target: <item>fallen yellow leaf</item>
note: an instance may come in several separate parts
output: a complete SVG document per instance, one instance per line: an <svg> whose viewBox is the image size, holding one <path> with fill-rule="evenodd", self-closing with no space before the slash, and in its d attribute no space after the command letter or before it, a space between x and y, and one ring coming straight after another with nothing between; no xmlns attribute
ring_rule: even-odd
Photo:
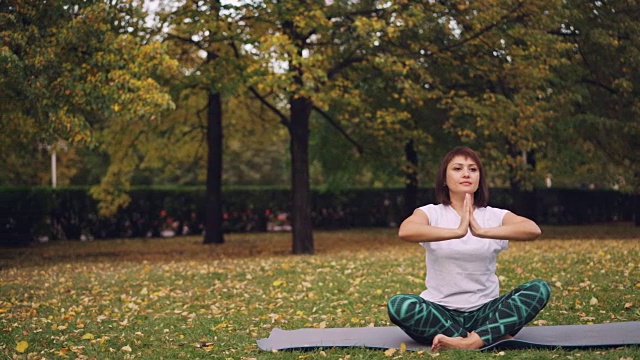
<svg viewBox="0 0 640 360"><path fill-rule="evenodd" d="M217 330L221 328L227 327L228 324L226 320L222 322L214 327L212 328L215 330Z"/></svg>
<svg viewBox="0 0 640 360"><path fill-rule="evenodd" d="M82 336L83 341L84 340L92 340L94 339L94 335L90 333L87 333Z"/></svg>
<svg viewBox="0 0 640 360"><path fill-rule="evenodd" d="M197 344L196 347L203 348L210 347L214 345L212 342L208 342L202 341Z"/></svg>
<svg viewBox="0 0 640 360"><path fill-rule="evenodd" d="M396 349L392 348L387 349L384 353L384 355L390 357L394 355L396 351Z"/></svg>
<svg viewBox="0 0 640 360"><path fill-rule="evenodd" d="M28 342L26 341L19 341L16 346L16 351L20 352L18 353L23 353L28 347Z"/></svg>

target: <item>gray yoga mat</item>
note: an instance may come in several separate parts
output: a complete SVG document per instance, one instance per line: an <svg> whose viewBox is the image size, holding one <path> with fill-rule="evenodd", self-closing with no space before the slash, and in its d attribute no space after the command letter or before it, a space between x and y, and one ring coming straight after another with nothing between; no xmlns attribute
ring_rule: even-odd
<svg viewBox="0 0 640 360"><path fill-rule="evenodd" d="M378 349L401 348L401 344L405 344L407 350L414 351L418 350L429 351L431 347L415 342L397 327L362 327L360 328L306 328L291 330L273 329L268 338L264 338L257 341L258 347L264 351L281 350L306 350L320 348L347 347L361 347ZM487 350L519 349L526 348L562 348L567 349L606 348L633 345L640 345L640 321L587 325L529 326L524 328L511 340L500 341L482 349Z"/></svg>

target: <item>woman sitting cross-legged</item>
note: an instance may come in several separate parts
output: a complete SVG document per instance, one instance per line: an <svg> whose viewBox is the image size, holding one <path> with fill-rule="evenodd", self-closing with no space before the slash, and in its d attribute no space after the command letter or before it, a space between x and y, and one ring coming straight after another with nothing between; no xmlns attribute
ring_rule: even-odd
<svg viewBox="0 0 640 360"><path fill-rule="evenodd" d="M465 147L456 147L443 158L437 177L436 195L440 204L431 204L420 207L400 225L399 236L402 240L419 243L426 249L426 290L419 295L401 294L393 296L387 303L390 320L419 343L431 345L433 351L452 348L457 349L477 349L514 336L546 306L550 296L550 288L544 280L531 280L499 297L499 281L495 273L497 255L508 246L508 240L535 240L541 233L540 228L531 220L508 211L488 206L488 187L482 165L478 156L472 149Z"/></svg>

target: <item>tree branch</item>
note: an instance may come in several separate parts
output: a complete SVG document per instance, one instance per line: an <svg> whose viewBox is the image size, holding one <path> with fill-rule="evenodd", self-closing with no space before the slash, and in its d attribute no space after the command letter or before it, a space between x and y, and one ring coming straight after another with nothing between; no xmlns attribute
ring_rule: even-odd
<svg viewBox="0 0 640 360"><path fill-rule="evenodd" d="M579 36L576 34L574 38L577 45L578 52L584 64L591 74L593 75L594 79L597 79L598 77L595 71L588 58L583 51L583 47L579 40ZM614 89L596 80L584 78L580 80L587 84L593 85L597 87L601 88L607 91L612 94L618 94L618 92Z"/></svg>
<svg viewBox="0 0 640 360"><path fill-rule="evenodd" d="M248 89L254 96L257 99L265 106L271 110L276 116L280 118L280 123L289 128L291 123L290 119L277 108L269 102L268 102L264 96L260 95L258 91L253 87L249 85ZM240 59L241 55L239 49L233 40L229 41L229 45L233 52L236 59Z"/></svg>
<svg viewBox="0 0 640 360"><path fill-rule="evenodd" d="M445 48L444 50L450 51L450 50L466 44L467 43L483 35L502 23L509 18L509 16L513 14L525 4L523 2L519 2L518 5L506 14L501 17L498 21L494 21L493 23L486 26L470 36L450 46ZM527 14L523 14L517 18L521 22Z"/></svg>
<svg viewBox="0 0 640 360"><path fill-rule="evenodd" d="M325 112L316 106L313 106L313 109L326 119L336 130L345 137L345 139L355 146L359 154L362 155L364 151L362 146L349 135L334 119Z"/></svg>
<svg viewBox="0 0 640 360"><path fill-rule="evenodd" d="M611 94L616 95L618 94L618 91L608 86L597 81L585 78L581 79L582 82L588 84L593 85L600 88L605 90Z"/></svg>
<svg viewBox="0 0 640 360"><path fill-rule="evenodd" d="M340 73L340 72L348 67L353 64L363 62L365 58L361 57L348 57L342 61L337 64L327 72L327 79L331 79Z"/></svg>
<svg viewBox="0 0 640 360"><path fill-rule="evenodd" d="M167 38L171 38L177 40L193 45L199 49L205 51L207 51L202 45L201 43L190 38L181 36L175 34L169 33L167 33Z"/></svg>
<svg viewBox="0 0 640 360"><path fill-rule="evenodd" d="M465 38L448 46L446 46L440 49L436 49L428 54L429 57L432 57L440 53L451 50L464 45L471 41L480 37L508 19L512 15L524 5L523 2L519 2L516 7L512 9L506 14L502 16L498 20L491 23L480 29L476 32ZM527 14L522 14L516 18L521 21L529 15ZM397 47L403 48L403 45L393 44Z"/></svg>
<svg viewBox="0 0 640 360"><path fill-rule="evenodd" d="M576 32L574 31L553 30L549 30L545 32L548 33L546 34L562 37L572 37L576 36Z"/></svg>
<svg viewBox="0 0 640 360"><path fill-rule="evenodd" d="M274 114L280 118L280 122L289 129L291 123L290 119L277 108L266 100L264 96L260 95L256 89L250 85L249 89L252 94L264 105L271 110Z"/></svg>

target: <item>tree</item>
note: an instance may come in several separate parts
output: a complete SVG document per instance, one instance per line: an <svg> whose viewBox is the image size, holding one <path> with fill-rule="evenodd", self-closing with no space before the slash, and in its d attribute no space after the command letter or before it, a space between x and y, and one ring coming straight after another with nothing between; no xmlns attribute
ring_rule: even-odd
<svg viewBox="0 0 640 360"><path fill-rule="evenodd" d="M176 109L165 115L162 120L149 124L144 138L139 139L137 146L144 158L134 176L134 185L160 185L199 186L206 182L206 167L208 149L206 136L207 130L207 91L197 89L184 89L180 94L175 96ZM223 187L238 186L282 185L288 182L288 165L281 160L287 154L283 141L287 137L281 127L274 120L269 111L261 107L248 94L223 97L222 109L224 114L223 129L223 164L222 181Z"/></svg>
<svg viewBox="0 0 640 360"><path fill-rule="evenodd" d="M240 82L238 76L242 74L239 46L235 44L243 35L243 28L236 17L243 16L234 5L223 6L220 1L212 1L208 3L193 1L187 1L175 10L170 12L166 20L170 27L167 39L182 43L181 47L186 49L184 58L188 60L185 66L186 75L182 88L194 88L205 91L207 95L207 154L206 199L205 244L214 243L219 244L224 242L222 225L223 221L222 202L222 165L223 139L222 112L223 94L232 95Z"/></svg>
<svg viewBox="0 0 640 360"><path fill-rule="evenodd" d="M500 178L504 179L514 193L531 188L535 168L533 155L546 146L549 130L549 120L554 111L553 94L550 88L554 68L563 60L561 55L567 45L557 42L554 36L549 33L557 23L558 3L544 1L523 3L516 1L494 4L479 16L481 23L475 24L476 28L492 27L492 31L487 32L465 44L462 56L473 56L477 60L467 65L461 56L456 59L469 81L462 81L451 88L446 100L454 118L448 125L457 132L463 140L478 145L491 165L494 184L501 185ZM493 22L486 22L485 15Z"/></svg>
<svg viewBox="0 0 640 360"><path fill-rule="evenodd" d="M370 75L358 67L383 63L381 40L392 28L403 25L393 22L393 15L398 9L395 4L375 1L334 1L328 5L321 1L299 2L277 1L245 5L258 15L255 20L261 26L258 31L252 32L251 53L255 58L255 63L249 67L250 91L277 115L290 134L290 154L291 158L293 238L292 251L296 254L312 254L314 250L311 219L311 210L309 158L310 121L312 112L328 121L350 141L355 143L328 109L337 97L357 99L357 90L350 88ZM376 119L385 112L358 116L364 122L375 120L372 124L382 125L386 122ZM394 119L392 115L383 119ZM360 119L351 119L354 123Z"/></svg>
<svg viewBox="0 0 640 360"><path fill-rule="evenodd" d="M415 174L416 152L412 147L417 144L425 149L429 139L438 139L435 149L441 150L450 147L455 137L481 151L491 171L493 185L509 184L515 192L531 187L532 155L545 145L545 134L549 133L548 120L553 113L552 94L548 91L552 80L554 67L563 61L561 55L567 44L558 44L556 37L548 32L557 25L556 17L560 2L545 2L493 1L477 3L456 3L444 2L416 3L406 6L398 5L393 13L394 22L402 25L379 32L385 66L370 67L369 71L381 85L378 91L389 95L385 101L395 101L396 114L410 114L406 121L397 122L408 129L404 141L395 142L406 145L407 161L407 195L411 197ZM385 102L374 90L359 98L364 108L371 109ZM410 211L413 206L409 203L405 212ZM442 129L449 131L449 135L443 133ZM434 153L433 145L428 153ZM528 154L529 162L523 161Z"/></svg>
<svg viewBox="0 0 640 360"><path fill-rule="evenodd" d="M409 59L412 54L419 70L424 94L422 104L434 103L447 114L443 117L433 110L434 125L440 124L464 143L480 151L488 168L492 185L509 185L516 200L520 191L531 188L535 153L546 145L547 134L550 130L548 121L553 113L553 95L549 90L553 76L552 69L563 61L561 55L566 47L548 32L556 26L559 2L536 1L524 3L519 1L486 1L469 3L435 2L428 5L424 12L429 15L422 21L413 21L414 26L404 29L406 33L395 47ZM529 215L524 207L517 207L523 202L515 201L514 206L518 212Z"/></svg>
<svg viewBox="0 0 640 360"><path fill-rule="evenodd" d="M56 144L49 144L42 138L35 120L15 113L10 115L6 114L0 125L0 180L0 186L35 186L52 183L51 156L51 150L57 150L57 181L59 185L70 184L78 169L74 166L79 157L76 148L70 147L65 143L61 141Z"/></svg>
<svg viewBox="0 0 640 360"><path fill-rule="evenodd" d="M3 42L0 52L0 85L2 101L2 122L27 118L33 120L42 142L51 144L63 139L70 144L91 143L106 144L110 141L125 140L129 125L143 124L163 110L171 108L172 102L162 85L156 79L173 71L175 62L165 56L161 44L147 41L137 36L144 17L139 8L128 1L72 1L38 2L22 0L13 0L0 3L0 32ZM126 205L128 199L125 194L128 184L127 177L131 171L131 161L119 161L132 158L126 141L110 147L111 165L101 185L91 191L100 200L102 214L113 213L118 207ZM105 128L110 137L99 135Z"/></svg>
<svg viewBox="0 0 640 360"><path fill-rule="evenodd" d="M640 194L640 165L637 160L640 155L640 78L636 70L640 64L640 26L635 19L640 13L640 6L634 1L620 1L616 2L604 1L568 1L567 24L557 33L576 49L571 55L571 60L574 67L568 72L560 75L563 79L571 81L574 86L572 91L581 96L573 96L570 105L570 122L580 143L586 144L583 149L592 149L600 156L604 155L604 164L617 166L619 170L612 173L608 183L619 185L636 194ZM640 201L636 208L636 225L640 225Z"/></svg>

